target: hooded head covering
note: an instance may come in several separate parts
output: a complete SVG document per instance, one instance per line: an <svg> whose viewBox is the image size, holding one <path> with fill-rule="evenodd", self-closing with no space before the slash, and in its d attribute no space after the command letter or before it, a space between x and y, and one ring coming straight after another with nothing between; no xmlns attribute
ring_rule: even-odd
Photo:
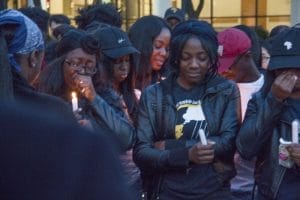
<svg viewBox="0 0 300 200"><path fill-rule="evenodd" d="M26 16L20 12L15 10L5 10L0 13L0 28L9 25L16 25L16 30L14 31L13 38L8 42L7 46L9 62L12 67L17 71L21 71L21 67L17 64L14 58L13 54L25 54L30 53L35 50L44 50L44 42L42 34L40 30L36 24L30 19Z"/></svg>

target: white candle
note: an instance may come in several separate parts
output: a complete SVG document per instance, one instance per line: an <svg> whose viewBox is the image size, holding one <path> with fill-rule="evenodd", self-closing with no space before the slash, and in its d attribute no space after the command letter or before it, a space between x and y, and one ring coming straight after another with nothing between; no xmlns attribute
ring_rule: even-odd
<svg viewBox="0 0 300 200"><path fill-rule="evenodd" d="M73 92L71 93L72 97L72 110L74 111L78 110L78 100L77 96L75 92Z"/></svg>
<svg viewBox="0 0 300 200"><path fill-rule="evenodd" d="M298 143L299 126L299 121L296 119L292 121L292 142L294 143Z"/></svg>
<svg viewBox="0 0 300 200"><path fill-rule="evenodd" d="M207 145L208 144L207 141L205 134L203 129L199 129L198 133L200 138L200 140L203 145Z"/></svg>

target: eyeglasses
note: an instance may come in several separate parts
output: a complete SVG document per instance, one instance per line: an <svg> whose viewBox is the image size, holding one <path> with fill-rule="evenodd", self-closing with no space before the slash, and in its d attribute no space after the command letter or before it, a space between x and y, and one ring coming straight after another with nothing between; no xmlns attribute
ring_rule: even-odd
<svg viewBox="0 0 300 200"><path fill-rule="evenodd" d="M92 63L85 65L86 64L72 62L66 59L64 62L65 63L69 65L70 67L74 68L74 69L78 74L82 75L86 75L90 76L95 74L97 72L97 68L95 67L93 63Z"/></svg>

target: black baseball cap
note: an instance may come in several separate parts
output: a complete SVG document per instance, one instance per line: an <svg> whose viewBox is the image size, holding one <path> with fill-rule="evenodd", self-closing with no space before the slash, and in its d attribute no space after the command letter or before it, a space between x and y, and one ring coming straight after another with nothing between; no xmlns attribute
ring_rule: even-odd
<svg viewBox="0 0 300 200"><path fill-rule="evenodd" d="M94 33L95 38L99 41L101 48L102 53L107 56L114 59L127 55L140 52L137 49L133 47L126 33L119 28L117 27L110 26L108 27L104 27L100 29L97 29Z"/></svg>
<svg viewBox="0 0 300 200"><path fill-rule="evenodd" d="M271 56L270 62L268 68L270 70L282 69L289 68L296 68L300 69L300 28L294 27L292 27L287 30L280 33L276 36L274 38L271 44L270 54Z"/></svg>
<svg viewBox="0 0 300 200"><path fill-rule="evenodd" d="M177 19L179 22L183 22L185 19L185 15L184 11L178 8L172 7L168 9L165 12L164 19L167 20L173 18Z"/></svg>

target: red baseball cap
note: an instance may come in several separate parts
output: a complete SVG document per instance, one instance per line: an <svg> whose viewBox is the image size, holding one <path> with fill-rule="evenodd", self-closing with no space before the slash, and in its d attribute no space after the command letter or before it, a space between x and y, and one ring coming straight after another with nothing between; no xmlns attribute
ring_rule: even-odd
<svg viewBox="0 0 300 200"><path fill-rule="evenodd" d="M237 56L238 56L247 52L251 47L251 41L247 34L240 30L236 28L228 28L223 31L218 33L218 40L219 46L218 50L219 56L219 63L220 63L218 71L220 73L227 71L229 68L233 63Z"/></svg>

